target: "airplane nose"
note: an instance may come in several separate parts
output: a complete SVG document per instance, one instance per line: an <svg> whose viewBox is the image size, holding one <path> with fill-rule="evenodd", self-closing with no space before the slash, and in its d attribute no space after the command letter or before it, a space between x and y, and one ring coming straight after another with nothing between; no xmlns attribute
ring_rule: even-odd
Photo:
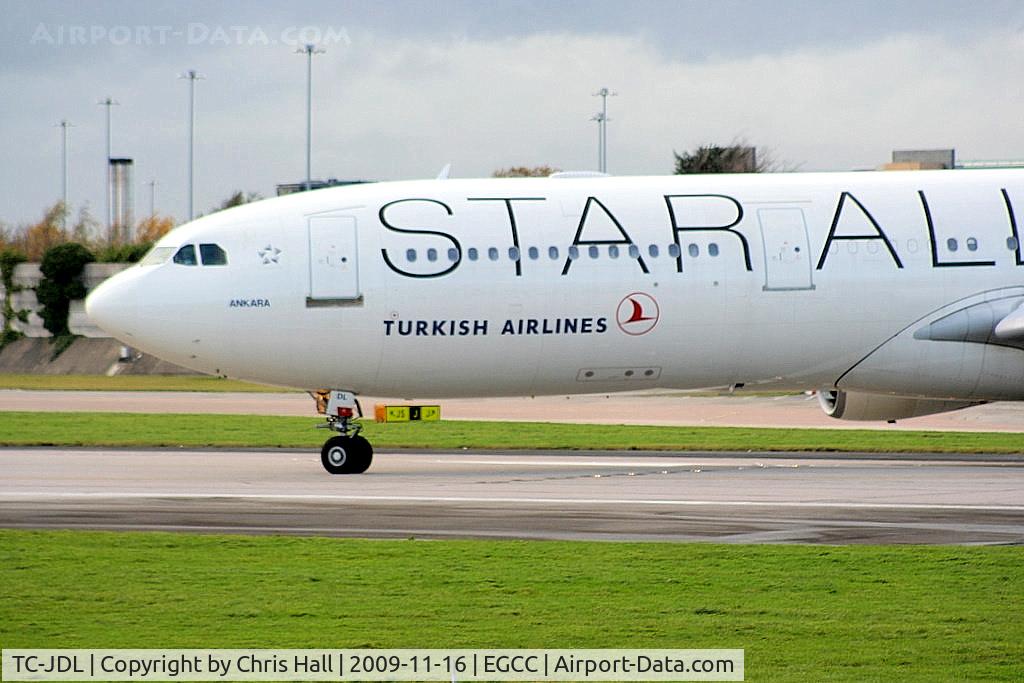
<svg viewBox="0 0 1024 683"><path fill-rule="evenodd" d="M86 314L93 323L115 338L121 339L132 334L131 329L137 318L137 306L135 290L125 272L110 277L89 293L85 301Z"/></svg>

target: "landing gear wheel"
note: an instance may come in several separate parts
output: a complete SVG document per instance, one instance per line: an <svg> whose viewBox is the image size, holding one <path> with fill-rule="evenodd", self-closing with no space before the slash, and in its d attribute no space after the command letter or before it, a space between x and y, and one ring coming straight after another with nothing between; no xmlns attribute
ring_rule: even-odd
<svg viewBox="0 0 1024 683"><path fill-rule="evenodd" d="M365 472L371 464L373 452L370 443L363 437L355 435L353 436L335 436L327 440L322 448L321 460L324 467L330 474L357 474Z"/></svg>

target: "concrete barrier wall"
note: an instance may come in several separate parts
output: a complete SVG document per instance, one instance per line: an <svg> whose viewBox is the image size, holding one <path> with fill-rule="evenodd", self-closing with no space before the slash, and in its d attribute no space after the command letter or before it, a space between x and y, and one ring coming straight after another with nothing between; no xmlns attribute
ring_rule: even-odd
<svg viewBox="0 0 1024 683"><path fill-rule="evenodd" d="M13 278L14 284L22 289L13 293L12 304L15 311L26 309L30 311L27 325L15 319L12 324L14 328L29 337L37 338L50 336L38 314L41 307L36 297L35 288L42 279L39 263L25 263L16 266ZM85 266L81 280L89 292L107 278L133 265L121 263L92 263ZM88 337L107 337L107 335L89 320L85 313L83 300L71 302L71 311L69 317L69 326L72 333ZM5 295L3 285L0 283L0 299Z"/></svg>

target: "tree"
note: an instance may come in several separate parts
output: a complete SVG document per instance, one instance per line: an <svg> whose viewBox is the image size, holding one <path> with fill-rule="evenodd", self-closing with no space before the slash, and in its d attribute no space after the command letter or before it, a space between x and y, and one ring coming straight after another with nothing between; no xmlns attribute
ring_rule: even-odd
<svg viewBox="0 0 1024 683"><path fill-rule="evenodd" d="M151 215L139 222L135 233L136 241L140 243L151 243L156 241L162 237L174 227L174 219L168 216Z"/></svg>
<svg viewBox="0 0 1024 683"><path fill-rule="evenodd" d="M0 249L14 245L18 239L17 232L6 223L0 220Z"/></svg>
<svg viewBox="0 0 1024 683"><path fill-rule="evenodd" d="M95 261L102 263L135 263L145 256L152 247L152 243L144 242L105 246L100 247L95 253Z"/></svg>
<svg viewBox="0 0 1024 683"><path fill-rule="evenodd" d="M95 260L94 255L83 245L76 243L65 243L48 249L43 256L40 267L43 277L36 289L37 299L43 306L40 314L45 326L55 338L71 336L68 326L68 315L71 300L84 297L86 293L85 287L79 280L85 265Z"/></svg>
<svg viewBox="0 0 1024 683"><path fill-rule="evenodd" d="M99 228L99 223L91 214L87 204L80 208L77 219L71 231L71 240L83 244L89 244L92 240L94 235L98 234Z"/></svg>
<svg viewBox="0 0 1024 683"><path fill-rule="evenodd" d="M518 166L495 170L491 176L497 178L522 177L547 177L562 170L557 168L546 165L532 167Z"/></svg>
<svg viewBox="0 0 1024 683"><path fill-rule="evenodd" d="M23 335L12 327L15 319L27 323L28 310L14 310L13 301L14 294L20 291L21 287L14 284L14 270L17 265L24 262L27 258L21 252L9 247L0 247L0 281L3 287L4 293L2 304L3 327L0 336L0 350L7 344L21 337Z"/></svg>
<svg viewBox="0 0 1024 683"><path fill-rule="evenodd" d="M210 212L212 213L234 207L262 199L262 195L258 192L253 192L245 193L244 191L238 190Z"/></svg>
<svg viewBox="0 0 1024 683"><path fill-rule="evenodd" d="M48 249L67 241L67 235L62 226L64 214L64 203L59 201L46 211L42 220L30 226L24 231L22 248L29 260L38 261Z"/></svg>
<svg viewBox="0 0 1024 683"><path fill-rule="evenodd" d="M711 144L701 146L692 152L679 153L674 151L675 163L675 174L740 173L757 173L768 172L774 169L774 163L768 154L762 153L759 158L757 147L748 145L741 139L727 146Z"/></svg>

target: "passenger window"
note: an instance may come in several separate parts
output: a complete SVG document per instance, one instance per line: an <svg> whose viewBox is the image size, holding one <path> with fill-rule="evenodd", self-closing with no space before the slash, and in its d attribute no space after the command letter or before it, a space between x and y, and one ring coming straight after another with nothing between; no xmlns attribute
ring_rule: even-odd
<svg viewBox="0 0 1024 683"><path fill-rule="evenodd" d="M1009 250L1015 250L1019 247L1019 242L1017 238L1011 236L1006 239L1006 245Z"/></svg>
<svg viewBox="0 0 1024 683"><path fill-rule="evenodd" d="M448 257L449 261L454 262L458 261L459 257L459 253L457 249L453 248L449 248L447 252Z"/></svg>
<svg viewBox="0 0 1024 683"><path fill-rule="evenodd" d="M411 263L416 261L417 255L415 249L407 249L406 253L406 257L407 261Z"/></svg>
<svg viewBox="0 0 1024 683"><path fill-rule="evenodd" d="M437 258L437 251L433 248L429 248L427 251L427 257L428 261L432 262L436 262Z"/></svg>
<svg viewBox="0 0 1024 683"><path fill-rule="evenodd" d="M227 258L226 253L218 244L199 244L202 261L203 266L212 266L227 265Z"/></svg>
<svg viewBox="0 0 1024 683"><path fill-rule="evenodd" d="M688 247L688 252L690 256L695 258L699 256L699 249L698 245L691 243Z"/></svg>
<svg viewBox="0 0 1024 683"><path fill-rule="evenodd" d="M976 238L972 237L966 240L966 245L969 251L977 251L978 245Z"/></svg>
<svg viewBox="0 0 1024 683"><path fill-rule="evenodd" d="M478 258L478 250L472 247L467 250L467 256L470 261L476 261Z"/></svg>
<svg viewBox="0 0 1024 683"><path fill-rule="evenodd" d="M678 258L680 255L680 249L678 244L674 243L669 244L667 250L670 257L674 258Z"/></svg>
<svg viewBox="0 0 1024 683"><path fill-rule="evenodd" d="M591 245L588 249L588 254L591 259L597 259L599 256L599 248L595 245Z"/></svg>
<svg viewBox="0 0 1024 683"><path fill-rule="evenodd" d="M640 258L640 251L638 247L634 244L630 244L628 250L630 258L636 259Z"/></svg>
<svg viewBox="0 0 1024 683"><path fill-rule="evenodd" d="M513 246L508 249L508 255L510 260L515 261L520 260L520 252L518 247Z"/></svg>
<svg viewBox="0 0 1024 683"><path fill-rule="evenodd" d="M575 246L570 246L568 250L568 256L570 260L575 260L579 258L579 249Z"/></svg>
<svg viewBox="0 0 1024 683"><path fill-rule="evenodd" d="M614 259L618 258L620 254L618 246L614 245L610 245L608 250L608 254L610 258Z"/></svg>
<svg viewBox="0 0 1024 683"><path fill-rule="evenodd" d="M559 257L559 252L558 247L554 246L550 246L548 249L549 258L556 261Z"/></svg>
<svg viewBox="0 0 1024 683"><path fill-rule="evenodd" d="M173 262L179 264L189 266L194 266L198 264L194 245L189 244L180 248L173 258Z"/></svg>
<svg viewBox="0 0 1024 683"><path fill-rule="evenodd" d="M717 257L719 254L719 248L717 243L710 243L708 246L708 252L711 257Z"/></svg>
<svg viewBox="0 0 1024 683"><path fill-rule="evenodd" d="M949 238L947 241L947 247L950 252L954 252L958 250L958 244L956 238Z"/></svg>
<svg viewBox="0 0 1024 683"><path fill-rule="evenodd" d="M539 251L536 246L531 246L528 250L528 255L531 260L537 260L539 257Z"/></svg>
<svg viewBox="0 0 1024 683"><path fill-rule="evenodd" d="M497 261L499 257L499 253L497 248L492 247L488 249L488 258L492 261Z"/></svg>
<svg viewBox="0 0 1024 683"><path fill-rule="evenodd" d="M653 258L657 258L659 254L659 247L655 244L651 244L648 249L649 255Z"/></svg>

